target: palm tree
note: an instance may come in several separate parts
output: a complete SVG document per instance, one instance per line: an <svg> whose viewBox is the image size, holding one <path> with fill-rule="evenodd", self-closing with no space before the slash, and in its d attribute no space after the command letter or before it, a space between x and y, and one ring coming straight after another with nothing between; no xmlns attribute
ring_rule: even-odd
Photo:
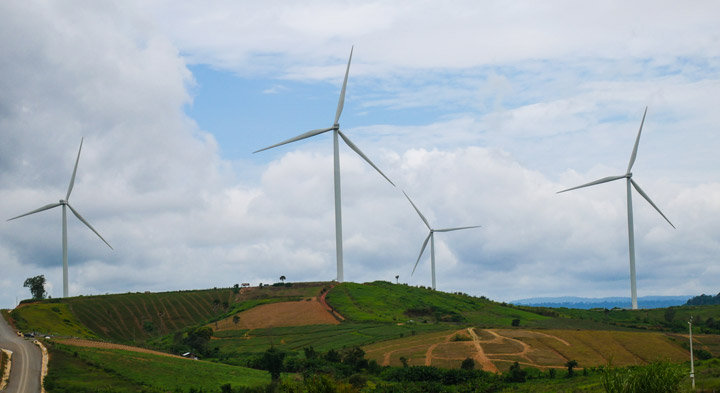
<svg viewBox="0 0 720 393"><path fill-rule="evenodd" d="M400 283L399 282L399 275L397 275L395 276L396 280L396 284Z"/></svg>
<svg viewBox="0 0 720 393"><path fill-rule="evenodd" d="M284 285L284 281L286 280L286 277L283 275L281 275L279 279L283 282Z"/></svg>

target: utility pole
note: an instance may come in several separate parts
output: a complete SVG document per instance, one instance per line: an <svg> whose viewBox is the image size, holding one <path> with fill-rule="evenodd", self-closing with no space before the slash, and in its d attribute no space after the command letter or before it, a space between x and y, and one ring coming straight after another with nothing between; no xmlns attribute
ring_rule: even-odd
<svg viewBox="0 0 720 393"><path fill-rule="evenodd" d="M688 321L689 329L690 351L691 369L690 376L692 383L692 388L694 391L695 387L695 383L694 364L694 360L692 342L692 317L691 315L689 323Z"/></svg>

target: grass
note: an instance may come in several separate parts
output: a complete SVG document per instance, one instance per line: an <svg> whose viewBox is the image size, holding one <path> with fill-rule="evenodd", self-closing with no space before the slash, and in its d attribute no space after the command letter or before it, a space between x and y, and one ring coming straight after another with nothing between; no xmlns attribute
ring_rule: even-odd
<svg viewBox="0 0 720 393"><path fill-rule="evenodd" d="M266 385L271 381L268 372L223 364L175 358L120 350L85 348L55 344L51 351L50 371L48 378L57 392L68 391L78 392L87 391L101 391L136 392L140 388L147 392L188 391L191 387L205 391L217 391L221 385L228 384L249 387Z"/></svg>
<svg viewBox="0 0 720 393"><path fill-rule="evenodd" d="M347 283L338 284L328 293L326 301L347 319L357 322L383 322L390 323L405 322L411 320L418 322L424 321L461 322L485 326L510 326L514 319L519 319L521 324L549 318L544 316L511 306L504 305L481 298L442 292L381 281L363 284Z"/></svg>
<svg viewBox="0 0 720 393"><path fill-rule="evenodd" d="M432 324L418 325L365 324L359 323L345 323L338 325L316 325L293 327L283 327L249 330L230 330L214 332L218 340L211 340L211 346L219 348L219 358L230 358L255 353L263 352L272 346L288 351L300 351L304 348L311 346L318 351L326 351L332 349L340 349L346 347L361 346L393 338L406 337L447 328L446 326Z"/></svg>
<svg viewBox="0 0 720 393"><path fill-rule="evenodd" d="M38 332L45 335L88 338L95 339L99 337L91 331L80 322L71 312L67 304L59 303L37 303L23 306L12 311L11 316L15 322L17 328L24 332Z"/></svg>
<svg viewBox="0 0 720 393"><path fill-rule="evenodd" d="M284 286L243 289L237 293L230 288L154 293L136 293L90 296L81 296L62 299L52 299L24 304L10 314L20 329L59 335L108 340L125 343L143 343L190 327L209 323L258 305L271 302L297 300L307 297L316 296L326 284L322 283L298 283L288 287Z"/></svg>

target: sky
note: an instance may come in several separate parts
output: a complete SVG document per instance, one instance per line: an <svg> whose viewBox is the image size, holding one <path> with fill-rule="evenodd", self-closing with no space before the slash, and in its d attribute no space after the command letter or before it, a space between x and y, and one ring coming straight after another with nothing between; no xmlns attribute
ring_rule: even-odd
<svg viewBox="0 0 720 393"><path fill-rule="evenodd" d="M7 219L64 198L82 138L83 146L70 203L113 247L113 251L70 213L68 220L70 295L80 295L206 288L277 282L282 274L290 281L329 281L336 277L331 133L254 154L258 150L308 131L332 126L348 56L354 48L340 128L395 184L395 188L340 141L345 281L360 282L385 280L429 287L431 281L428 249L410 275L428 230L401 192L406 192L435 228L482 225L476 229L436 234L437 290L483 296L500 301L546 296L629 296L626 196L622 180L561 194L556 192L603 177L625 173L644 110L648 109L632 177L678 229L674 229L636 192L634 198L638 296L715 294L720 291L720 154L720 2L608 1L298 1L8 1L0 2L0 217ZM11 221L0 220L0 308L11 308L31 294L22 284L27 277L45 275L49 296L62 297L61 210L57 208Z"/></svg>

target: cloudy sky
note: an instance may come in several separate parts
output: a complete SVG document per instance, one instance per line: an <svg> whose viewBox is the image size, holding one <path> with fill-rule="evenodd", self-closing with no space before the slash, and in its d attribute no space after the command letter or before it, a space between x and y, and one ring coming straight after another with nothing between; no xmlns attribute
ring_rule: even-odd
<svg viewBox="0 0 720 393"><path fill-rule="evenodd" d="M414 275L410 275L427 230L400 190L406 190L434 227L483 225L477 229L436 235L437 288L504 300L543 296L629 296L625 185L620 181L557 195L557 191L602 177L624 174L645 106L649 107L634 172L634 178L678 229L672 229L638 194L634 194L638 295L687 295L719 292L720 262L720 3L708 1L681 2L473 1L251 1L178 2L174 1L0 1L0 217L7 219L64 198L80 142L85 137L71 203L114 247L112 251L72 215L69 220L70 295L204 288L274 282L283 274L291 281L331 280L336 277L332 175L332 137L328 134L256 154L252 152L315 128L331 127L350 49L354 49L341 128L398 186L393 187L345 145L340 145L346 281L395 280L415 285L431 285L427 250ZM27 278L44 273L51 297L62 296L60 208L0 224L0 307L10 307L30 294L21 284Z"/></svg>

